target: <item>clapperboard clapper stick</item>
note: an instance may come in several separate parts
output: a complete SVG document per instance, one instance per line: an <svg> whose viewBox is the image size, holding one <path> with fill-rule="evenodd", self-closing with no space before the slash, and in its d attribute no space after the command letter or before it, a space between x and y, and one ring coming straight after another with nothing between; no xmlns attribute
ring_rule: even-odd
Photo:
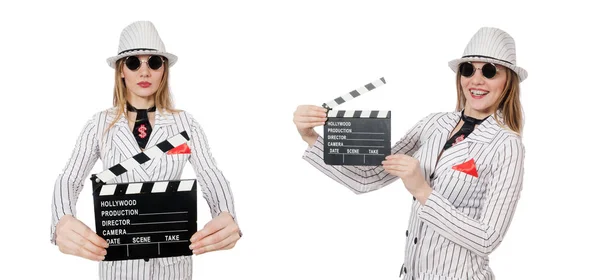
<svg viewBox="0 0 600 280"><path fill-rule="evenodd" d="M356 165L371 166L380 165L387 155L391 153L391 111L367 110L358 110L336 111L331 109L385 84L385 80L383 77L374 81L322 105L324 108L328 109L327 116L327 120L324 126L324 162L329 165Z"/></svg>
<svg viewBox="0 0 600 280"><path fill-rule="evenodd" d="M189 248L191 236L197 231L197 180L186 180L120 183L108 184L107 182L151 160L157 160L171 149L187 143L189 136L184 131L100 173L92 175L96 233L101 237L108 241L109 245L104 261L110 261L132 259L144 259L180 256L193 254Z"/></svg>

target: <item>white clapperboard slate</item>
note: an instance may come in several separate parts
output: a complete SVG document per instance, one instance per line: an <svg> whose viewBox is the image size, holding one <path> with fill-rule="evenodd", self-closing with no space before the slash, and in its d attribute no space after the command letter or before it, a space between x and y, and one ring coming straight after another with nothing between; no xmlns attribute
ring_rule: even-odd
<svg viewBox="0 0 600 280"><path fill-rule="evenodd" d="M143 259L179 256L193 254L189 248L191 236L197 231L197 180L182 180L109 184L105 183L124 173L133 169L144 163L162 156L170 150L189 141L188 134L184 131L98 174L92 175L96 233L110 243L104 261L111 261L133 259Z"/></svg>
<svg viewBox="0 0 600 280"><path fill-rule="evenodd" d="M327 120L324 126L324 162L329 165L352 165L373 166L380 165L387 155L391 153L391 111L365 110L358 110L336 111L331 109L387 83L383 77L322 105L324 108L328 109L327 116Z"/></svg>

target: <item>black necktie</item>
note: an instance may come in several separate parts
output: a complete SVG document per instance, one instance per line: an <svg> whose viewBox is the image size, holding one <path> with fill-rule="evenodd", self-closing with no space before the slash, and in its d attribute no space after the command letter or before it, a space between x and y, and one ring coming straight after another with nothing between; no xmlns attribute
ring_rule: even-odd
<svg viewBox="0 0 600 280"><path fill-rule="evenodd" d="M473 132L475 128L475 125L481 124L487 117L481 120L464 115L464 109L461 113L461 118L464 122L462 126L445 144L444 149L445 150L457 144L466 138L469 134Z"/></svg>
<svg viewBox="0 0 600 280"><path fill-rule="evenodd" d="M148 116L148 112L156 112L156 107L154 106L148 109L137 109L131 105L132 104L127 103L127 110L131 112L136 112L136 120L134 125L133 132L135 138L140 148L144 149L147 143L152 130Z"/></svg>

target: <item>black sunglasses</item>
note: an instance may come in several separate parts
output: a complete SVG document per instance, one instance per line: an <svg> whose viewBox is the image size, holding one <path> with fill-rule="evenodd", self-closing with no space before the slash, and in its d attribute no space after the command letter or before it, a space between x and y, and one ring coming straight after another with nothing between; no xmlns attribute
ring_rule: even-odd
<svg viewBox="0 0 600 280"><path fill-rule="evenodd" d="M146 61L142 61L136 56L130 56L125 59L125 64L129 70L133 71L137 71L141 66L142 62L147 64L149 68L153 70L157 70L161 68L165 60L162 56L150 56Z"/></svg>
<svg viewBox="0 0 600 280"><path fill-rule="evenodd" d="M482 72L483 76L489 79L493 78L497 73L500 70L492 63L486 63L480 68L475 68L472 64L471 62L467 62L460 64L459 69L460 74L465 77L469 77L473 76L476 71L476 70L480 69Z"/></svg>

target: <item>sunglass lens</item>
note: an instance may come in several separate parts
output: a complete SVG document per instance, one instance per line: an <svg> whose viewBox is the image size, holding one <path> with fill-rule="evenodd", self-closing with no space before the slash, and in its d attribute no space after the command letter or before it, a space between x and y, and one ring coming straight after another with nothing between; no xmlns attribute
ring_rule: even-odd
<svg viewBox="0 0 600 280"><path fill-rule="evenodd" d="M486 63L482 68L482 72L483 76L489 79L493 78L496 74L496 68L493 64L489 63Z"/></svg>
<svg viewBox="0 0 600 280"><path fill-rule="evenodd" d="M129 56L125 61L126 67L132 71L133 71L137 70L140 66L140 59L135 56Z"/></svg>
<svg viewBox="0 0 600 280"><path fill-rule="evenodd" d="M151 69L156 70L157 70L162 66L163 62L162 58L159 56L151 56L148 60L148 65Z"/></svg>
<svg viewBox="0 0 600 280"><path fill-rule="evenodd" d="M459 67L460 74L465 77L470 77L472 76L474 72L474 68L472 64L470 63L462 63Z"/></svg>

